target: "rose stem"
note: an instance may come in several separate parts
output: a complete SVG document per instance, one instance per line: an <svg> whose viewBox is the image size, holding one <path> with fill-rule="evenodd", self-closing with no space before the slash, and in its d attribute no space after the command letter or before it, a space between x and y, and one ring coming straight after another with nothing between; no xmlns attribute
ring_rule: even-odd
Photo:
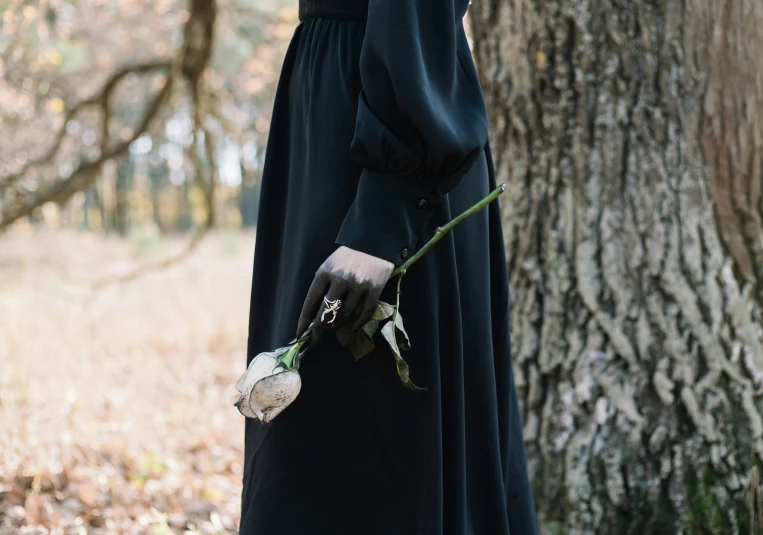
<svg viewBox="0 0 763 535"><path fill-rule="evenodd" d="M402 279L406 271L402 271L399 275L397 283L396 300L396 304L394 308L395 310L392 319L393 325L395 324L396 318L398 311L400 303L400 288Z"/></svg>
<svg viewBox="0 0 763 535"><path fill-rule="evenodd" d="M399 306L400 284L403 276L409 268L429 250L433 246L458 224L468 217L478 212L505 191L505 184L501 184L488 195L470 208L443 226L439 227L435 230L435 234L421 249L403 264L393 271L388 280L390 280L399 275L397 291L397 301L396 310ZM311 324L297 341L304 341L310 334L315 324Z"/></svg>
<svg viewBox="0 0 763 535"><path fill-rule="evenodd" d="M414 263L451 230L458 224L468 217L478 212L501 194L506 188L505 184L501 184L487 196L457 217L453 219L445 225L437 228L434 235L420 250L404 263L393 271L389 279L391 279L400 274L404 274L410 267Z"/></svg>

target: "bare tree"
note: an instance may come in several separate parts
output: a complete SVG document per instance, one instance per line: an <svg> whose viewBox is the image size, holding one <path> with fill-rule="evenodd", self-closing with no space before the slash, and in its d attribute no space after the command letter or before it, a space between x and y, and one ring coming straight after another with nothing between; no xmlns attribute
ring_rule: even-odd
<svg viewBox="0 0 763 535"><path fill-rule="evenodd" d="M205 129L204 119L207 114L214 113L214 102L204 87L203 74L211 56L216 14L216 0L189 0L189 15L184 27L182 44L172 59L142 62L121 67L110 76L101 89L91 97L73 105L67 110L61 126L50 141L50 147L39 157L27 160L19 169L0 177L0 232L19 219L30 215L47 202L64 203L75 194L89 187L100 177L103 163L126 155L132 142L148 131L172 96L173 86L183 80L187 85L193 110L194 134L203 130L206 151L211 155L213 141L210 132ZM93 158L82 157L80 163L72 170L47 181L40 187L29 189L22 183L25 177L38 171L40 167L51 164L55 159L67 134L66 126L69 120L90 109L96 110L100 126L99 149ZM122 81L130 75L158 75L162 76L160 86L143 106L142 112L126 137L114 136L110 130L114 94ZM208 200L208 227L212 222L212 192L214 181L210 174L203 182L203 188ZM213 165L214 157L207 160Z"/></svg>
<svg viewBox="0 0 763 535"><path fill-rule="evenodd" d="M763 355L760 309L763 281L763 221L761 122L763 79L763 7L758 0L633 0L481 0L470 7L475 54L489 107L498 180L509 186L502 202L511 277L513 356L523 407L528 457L543 534L748 534L752 527L747 502L749 472L763 457L762 403Z"/></svg>

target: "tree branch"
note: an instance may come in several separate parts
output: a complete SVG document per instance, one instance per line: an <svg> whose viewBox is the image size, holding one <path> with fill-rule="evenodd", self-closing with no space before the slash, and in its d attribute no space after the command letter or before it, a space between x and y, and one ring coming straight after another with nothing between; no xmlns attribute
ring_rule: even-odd
<svg viewBox="0 0 763 535"><path fill-rule="evenodd" d="M4 211L0 220L0 232L19 219L32 214L34 210L48 202L62 202L68 199L75 193L84 189L93 183L99 178L98 171L105 161L123 155L129 148L130 144L144 132L170 93L172 82L172 76L168 75L164 85L150 105L134 134L127 140L104 152L95 160L81 164L68 178L61 178L30 201Z"/></svg>
<svg viewBox="0 0 763 535"><path fill-rule="evenodd" d="M157 61L125 67L111 75L98 93L67 111L64 122L49 150L40 157L29 162L19 171L0 178L0 202L4 193L33 167L50 163L57 153L66 134L66 123L79 111L88 106L100 106L103 116L101 154L97 159L82 163L67 177L61 176L50 186L30 197L18 192L8 208L0 206L0 232L19 219L30 215L38 208L48 202L64 202L76 193L92 185L99 177L99 171L105 161L124 155L132 142L146 131L150 123L170 96L173 81L181 75L189 81L194 109L195 129L201 128L202 115L200 111L200 101L202 97L202 76L210 58L216 17L216 2L212 0L190 0L190 16L184 27L183 42L173 61ZM108 149L108 137L109 101L117 85L129 73L143 74L161 69L167 70L164 86L149 104L141 120L130 138ZM211 195L214 188L214 178L211 178L212 186L203 190ZM211 212L212 200L207 199Z"/></svg>
<svg viewBox="0 0 763 535"><path fill-rule="evenodd" d="M53 143L46 153L35 159L30 159L19 171L0 177L0 196L13 185L32 168L49 163L55 156L66 133L66 124L81 110L91 106L101 106L106 113L109 100L119 81L129 74L143 74L162 69L167 70L171 67L172 63L168 61L155 61L157 62L143 63L124 67L111 75L99 92L89 98L78 103L71 108L67 110L62 125L57 132ZM107 115L105 114L103 128L105 132L108 128Z"/></svg>

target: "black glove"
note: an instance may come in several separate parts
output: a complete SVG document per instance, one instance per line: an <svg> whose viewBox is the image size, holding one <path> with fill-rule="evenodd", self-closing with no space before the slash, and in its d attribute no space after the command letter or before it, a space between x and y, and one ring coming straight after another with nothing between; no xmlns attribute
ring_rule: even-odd
<svg viewBox="0 0 763 535"><path fill-rule="evenodd" d="M314 319L315 323L312 334L316 339L322 329L328 327L339 328L354 319L351 330L355 331L370 320L382 291L394 269L394 264L388 261L341 245L319 268L309 289L299 319L296 337L299 338ZM341 300L332 307L324 302L324 297L333 302ZM339 305L337 311L332 309Z"/></svg>

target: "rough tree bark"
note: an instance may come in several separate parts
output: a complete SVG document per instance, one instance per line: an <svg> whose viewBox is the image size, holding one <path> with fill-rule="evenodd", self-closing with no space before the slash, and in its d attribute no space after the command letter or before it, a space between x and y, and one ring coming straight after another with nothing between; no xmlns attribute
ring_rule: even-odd
<svg viewBox="0 0 763 535"><path fill-rule="evenodd" d="M762 390L763 346L759 312L763 282L762 110L763 72L763 4L758 0L478 0L469 8L474 51L491 115L491 135L498 179L509 186L502 199L511 283L511 323L516 380L523 407L528 459L543 534L749 534L750 524L746 493L749 469L763 460Z"/></svg>

